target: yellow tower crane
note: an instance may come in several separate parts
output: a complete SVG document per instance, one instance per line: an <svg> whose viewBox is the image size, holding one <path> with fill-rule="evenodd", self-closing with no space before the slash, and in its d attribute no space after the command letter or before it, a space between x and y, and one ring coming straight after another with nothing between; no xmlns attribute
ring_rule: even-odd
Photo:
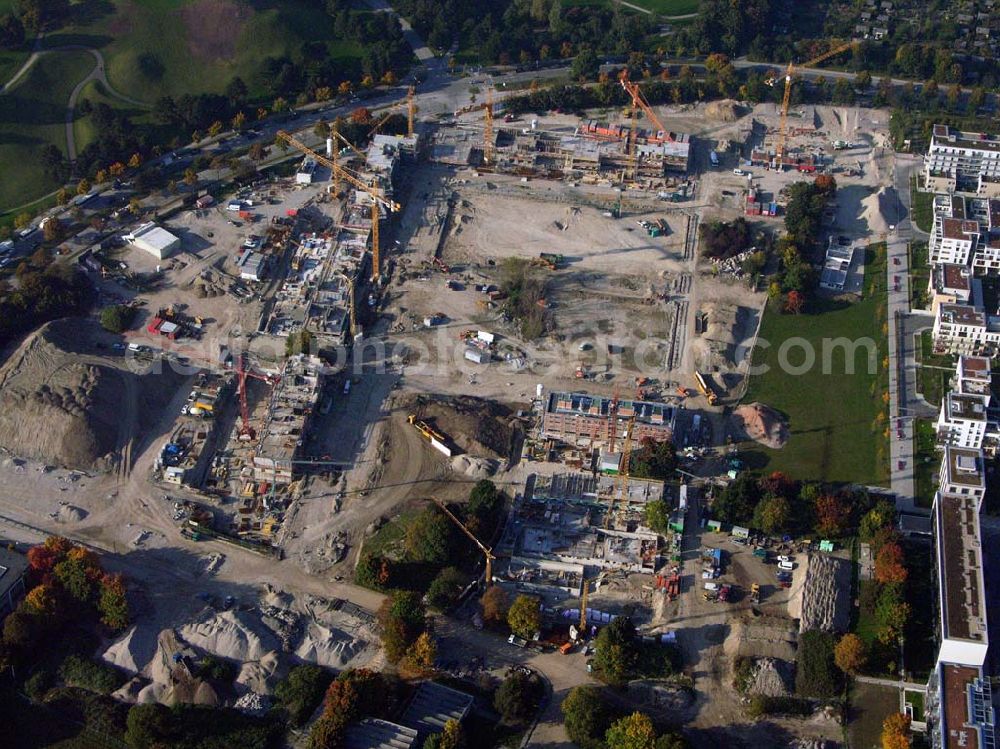
<svg viewBox="0 0 1000 749"><path fill-rule="evenodd" d="M416 108L414 96L415 92L415 86L408 86L407 97L408 134L409 137L413 137L415 128L415 120Z"/></svg>
<svg viewBox="0 0 1000 749"><path fill-rule="evenodd" d="M312 158L317 162L331 169L335 179L339 176L355 188L369 196L371 200L372 240L372 267L371 278L372 282L377 282L380 277L380 246L379 229L380 213L382 206L391 213L400 210L400 204L387 198L378 186L365 184L360 178L351 171L338 164L335 159L329 159L319 154L285 131L279 131L277 135L301 152Z"/></svg>
<svg viewBox="0 0 1000 749"><path fill-rule="evenodd" d="M783 169L783 163L787 132L787 118L789 107L793 73L798 69L811 67L829 58L854 47L858 44L858 40L852 40L833 47L826 52L798 66L789 63L784 79L785 83L777 145L775 157L775 166L779 169ZM775 81L771 79L770 84L774 85Z"/></svg>
<svg viewBox="0 0 1000 749"><path fill-rule="evenodd" d="M493 126L494 122L493 99L493 90L492 85L487 90L487 99L484 105L484 146L483 150L484 156L484 162L489 165L492 165L494 160L494 133Z"/></svg>
<svg viewBox="0 0 1000 749"><path fill-rule="evenodd" d="M492 561L497 558L493 554L491 549L483 544L479 540L447 507L443 502L433 496L432 500L445 514L479 549L484 554L485 560L485 586L489 588L492 584Z"/></svg>

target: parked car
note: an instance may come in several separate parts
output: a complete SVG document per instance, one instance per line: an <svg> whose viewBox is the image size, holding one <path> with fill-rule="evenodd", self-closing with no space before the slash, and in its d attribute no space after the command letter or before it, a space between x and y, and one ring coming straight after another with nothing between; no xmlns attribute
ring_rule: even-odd
<svg viewBox="0 0 1000 749"><path fill-rule="evenodd" d="M783 570L793 570L795 566L793 562L786 560L778 562L778 567Z"/></svg>

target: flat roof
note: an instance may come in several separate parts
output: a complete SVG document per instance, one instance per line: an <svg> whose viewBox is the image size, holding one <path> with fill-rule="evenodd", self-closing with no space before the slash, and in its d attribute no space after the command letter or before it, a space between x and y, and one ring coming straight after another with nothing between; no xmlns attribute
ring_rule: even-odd
<svg viewBox="0 0 1000 749"><path fill-rule="evenodd" d="M473 697L465 693L437 683L428 681L422 683L413 697L402 717L403 723L414 728L422 734L435 733L442 731L446 722L450 720L462 721L471 709L473 702Z"/></svg>
<svg viewBox="0 0 1000 749"><path fill-rule="evenodd" d="M991 379L990 359L986 357L964 355L959 357L958 362L958 369L962 377L979 377L985 379Z"/></svg>
<svg viewBox="0 0 1000 749"><path fill-rule="evenodd" d="M931 149L938 145L957 147L986 151L1000 151L1000 138L983 133L963 132L946 125L934 125Z"/></svg>
<svg viewBox="0 0 1000 749"><path fill-rule="evenodd" d="M548 413L573 414L588 417L608 418L613 398L580 393L554 392L549 395L547 407ZM665 403L633 400L629 399L618 399L617 413L618 419L629 419L635 410L637 422L668 426L674 414L674 407Z"/></svg>
<svg viewBox="0 0 1000 749"><path fill-rule="evenodd" d="M959 291L969 291L971 288L971 275L967 267L962 265L949 263L936 266L938 271L935 275L936 284L939 290L943 289L947 289Z"/></svg>
<svg viewBox="0 0 1000 749"><path fill-rule="evenodd" d="M160 250L167 249L179 240L176 236L153 223L149 223L142 226L131 233L133 243L137 243L141 240L142 243Z"/></svg>
<svg viewBox="0 0 1000 749"><path fill-rule="evenodd" d="M972 394L960 394L951 391L947 397L947 415L951 418L973 421L986 421L986 400L984 396Z"/></svg>
<svg viewBox="0 0 1000 749"><path fill-rule="evenodd" d="M939 494L936 501L938 530L939 582L942 588L942 623L944 636L951 640L965 640L987 645L985 588L984 588L977 500L971 497Z"/></svg>
<svg viewBox="0 0 1000 749"><path fill-rule="evenodd" d="M981 671L977 668L943 662L941 666L941 706L944 719L941 732L946 749L979 749L984 746L980 739L980 731L986 728L991 737L993 724L992 715L985 721L985 710L982 716L976 715L978 708L990 706L977 704L983 701L977 698L976 682L981 678Z"/></svg>
<svg viewBox="0 0 1000 749"><path fill-rule="evenodd" d="M979 450L950 446L946 446L944 450L943 462L948 483L977 488L985 488L985 479L983 473L983 453Z"/></svg>
<svg viewBox="0 0 1000 749"><path fill-rule="evenodd" d="M943 322L953 324L958 324L981 327L986 326L986 319L985 315L974 307L969 305L949 304L944 304L939 307L938 314Z"/></svg>
<svg viewBox="0 0 1000 749"><path fill-rule="evenodd" d="M0 597L4 596L23 576L27 572L29 565L26 555L0 546Z"/></svg>
<svg viewBox="0 0 1000 749"><path fill-rule="evenodd" d="M344 749L410 749L417 742L417 730L381 719L365 718L347 727L344 737Z"/></svg>
<svg viewBox="0 0 1000 749"><path fill-rule="evenodd" d="M979 232L979 225L977 221L964 219L947 217L942 220L942 233L945 238L956 240L962 240L973 241L972 235L977 235Z"/></svg>

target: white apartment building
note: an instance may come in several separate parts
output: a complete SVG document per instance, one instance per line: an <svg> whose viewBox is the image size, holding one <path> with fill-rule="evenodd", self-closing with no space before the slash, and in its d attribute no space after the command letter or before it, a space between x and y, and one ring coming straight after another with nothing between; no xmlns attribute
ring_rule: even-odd
<svg viewBox="0 0 1000 749"><path fill-rule="evenodd" d="M983 449L988 433L994 441L997 434L997 423L990 421L987 408L989 403L989 395L964 394L950 391L942 400L941 408L936 426L938 444L971 449Z"/></svg>
<svg viewBox="0 0 1000 749"><path fill-rule="evenodd" d="M1000 320L989 317L979 308L970 305L952 304L940 304L937 309L933 329L935 351L956 354L994 356L1000 346Z"/></svg>
<svg viewBox="0 0 1000 749"><path fill-rule="evenodd" d="M924 168L926 189L940 193L962 192L985 197L1000 197L1000 138L982 133L969 133L960 131L945 125L934 125L930 144L925 159Z"/></svg>
<svg viewBox="0 0 1000 749"><path fill-rule="evenodd" d="M966 305L970 303L972 298L972 274L970 269L964 265L940 263L933 266L929 277L928 294L931 301L931 313L936 315L939 307L943 304L954 304Z"/></svg>
<svg viewBox="0 0 1000 749"><path fill-rule="evenodd" d="M992 380L990 361L987 357L969 356L959 356L956 368L956 384L958 392L964 394L974 394L990 396Z"/></svg>
<svg viewBox="0 0 1000 749"><path fill-rule="evenodd" d="M932 266L941 263L955 264L973 267L976 272L983 274L1000 274L1000 199L989 199L966 197L958 195L937 195L934 201L934 216L928 248L929 262Z"/></svg>

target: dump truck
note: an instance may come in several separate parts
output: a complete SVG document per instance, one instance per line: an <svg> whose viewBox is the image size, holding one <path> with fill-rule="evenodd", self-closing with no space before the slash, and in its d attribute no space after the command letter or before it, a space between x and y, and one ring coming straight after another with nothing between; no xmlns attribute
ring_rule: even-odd
<svg viewBox="0 0 1000 749"><path fill-rule="evenodd" d="M694 375L695 382L698 390L706 399L710 405L714 405L717 403L718 397L703 374L696 371Z"/></svg>

